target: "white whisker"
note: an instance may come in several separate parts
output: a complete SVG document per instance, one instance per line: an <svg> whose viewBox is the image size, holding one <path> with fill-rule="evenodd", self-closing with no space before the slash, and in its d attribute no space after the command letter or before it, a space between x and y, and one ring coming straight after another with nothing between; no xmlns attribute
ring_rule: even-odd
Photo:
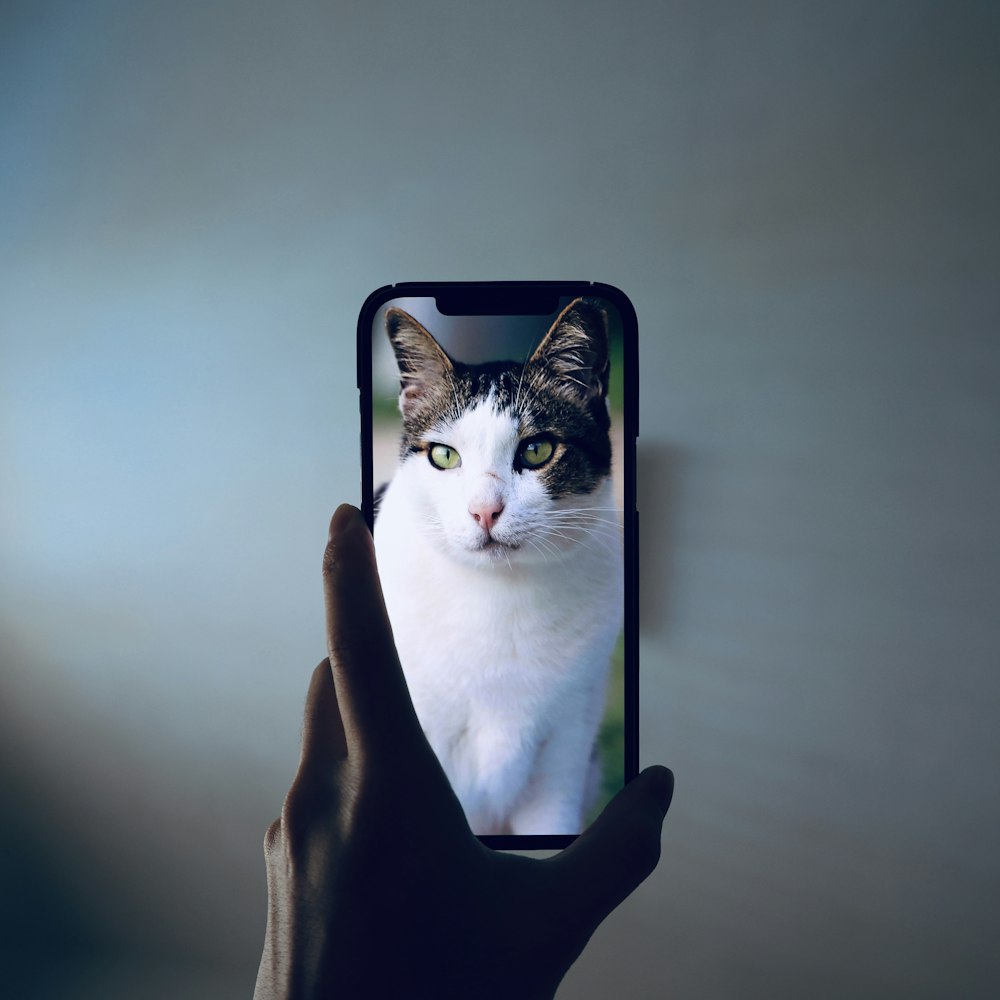
<svg viewBox="0 0 1000 1000"><path fill-rule="evenodd" d="M582 547L593 554L598 555L602 554L602 550L612 551L613 549L617 549L617 545L612 544L609 539L599 536L592 536L592 539L600 544L597 548L586 539L581 537L577 537L552 529L549 534L564 539Z"/></svg>

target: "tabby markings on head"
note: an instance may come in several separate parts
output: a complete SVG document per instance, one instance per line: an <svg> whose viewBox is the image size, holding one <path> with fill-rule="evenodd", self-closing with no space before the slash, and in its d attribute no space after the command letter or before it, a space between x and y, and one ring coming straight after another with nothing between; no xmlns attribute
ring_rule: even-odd
<svg viewBox="0 0 1000 1000"><path fill-rule="evenodd" d="M436 440L433 433L484 407L515 422L519 446L531 447L532 441L542 440L542 451L551 443L552 455L535 468L511 454L511 467L517 474L538 476L548 496L555 499L592 492L610 473L611 450L606 396L609 370L606 315L600 306L580 297L561 312L527 363L507 362L467 365L450 358L427 329L402 309L389 308L385 324L399 366L401 385L399 404L403 419L401 458L427 452L436 445L449 446L449 442Z"/></svg>

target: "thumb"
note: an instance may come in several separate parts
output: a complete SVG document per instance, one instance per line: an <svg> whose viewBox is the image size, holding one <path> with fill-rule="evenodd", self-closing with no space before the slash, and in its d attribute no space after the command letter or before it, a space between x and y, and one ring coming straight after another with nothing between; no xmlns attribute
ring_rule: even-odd
<svg viewBox="0 0 1000 1000"><path fill-rule="evenodd" d="M549 862L558 870L562 888L560 895L570 914L585 923L587 936L653 871L659 860L662 825L673 796L674 776L668 768L657 765L646 769L620 791L588 829L568 848Z"/></svg>

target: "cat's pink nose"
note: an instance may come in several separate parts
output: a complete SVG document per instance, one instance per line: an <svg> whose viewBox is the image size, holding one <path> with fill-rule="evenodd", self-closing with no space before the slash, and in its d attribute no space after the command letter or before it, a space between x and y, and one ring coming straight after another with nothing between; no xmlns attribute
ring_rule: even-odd
<svg viewBox="0 0 1000 1000"><path fill-rule="evenodd" d="M498 501L481 503L474 502L469 505L469 513L485 532L489 533L490 529L494 526L504 508L503 502Z"/></svg>

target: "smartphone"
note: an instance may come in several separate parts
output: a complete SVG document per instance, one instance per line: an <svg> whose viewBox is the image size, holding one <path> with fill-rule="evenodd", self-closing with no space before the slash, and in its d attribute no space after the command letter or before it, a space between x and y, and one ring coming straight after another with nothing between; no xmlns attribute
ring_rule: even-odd
<svg viewBox="0 0 1000 1000"><path fill-rule="evenodd" d="M365 300L358 322L358 380L361 412L362 510L373 532L380 577L399 655L418 717L478 837L489 847L505 849L559 848L569 844L638 770L638 588L635 448L638 429L637 315L626 295L612 286L587 282L498 282L494 283L405 283L379 288Z"/></svg>

